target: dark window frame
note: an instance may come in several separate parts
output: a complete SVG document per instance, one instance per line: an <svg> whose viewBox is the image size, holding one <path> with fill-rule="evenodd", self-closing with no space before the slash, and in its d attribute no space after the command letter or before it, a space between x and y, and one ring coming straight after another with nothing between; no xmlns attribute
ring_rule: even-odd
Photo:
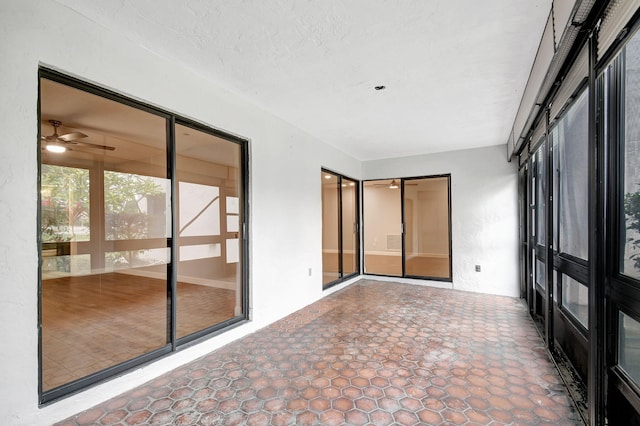
<svg viewBox="0 0 640 426"><path fill-rule="evenodd" d="M452 203L451 186L452 176L450 172L445 174L429 175L422 176L400 177L373 179L362 180L363 191L362 192L362 207L363 227L362 237L364 242L364 234L366 231L366 225L364 222L364 210L366 207L364 197L364 183L386 180L397 180L400 184L401 219L402 233L402 270L401 275L397 278L405 278L445 282L453 282L453 273L452 226ZM408 275L406 273L406 257L405 242L406 234L405 218L404 187L405 181L424 179L429 179L432 178L447 178L448 200L448 222L449 270L449 277L445 278L439 277L431 277ZM376 276L389 276L384 274L367 273L367 275ZM364 259L365 253L363 249L362 254ZM364 260L363 263L362 267L364 267Z"/></svg>
<svg viewBox="0 0 640 426"><path fill-rule="evenodd" d="M620 228L624 220L624 213L621 207L624 194L625 127L624 116L626 57L626 46L631 39L640 36L640 22L636 16L636 24L603 60L597 70L597 79L599 86L599 105L607 105L606 116L600 116L600 138L608 142L608 180L607 191L610 195L606 208L609 219L607 223L607 233L610 237L607 246L607 265L605 272L607 279L606 294L607 300L607 347L606 362L610 384L610 389L614 388L623 395L636 410L640 412L640 384L634 382L623 369L619 367L619 314L623 313L636 321L640 321L640 279L622 273L620 269L622 240L620 236ZM606 123L607 133L603 132Z"/></svg>
<svg viewBox="0 0 640 426"><path fill-rule="evenodd" d="M55 70L41 66L38 70L38 97L37 110L38 126L37 171L38 175L37 190L37 220L36 227L38 259L38 297L37 301L38 341L38 385L39 405L44 406L66 397L80 392L92 386L179 351L248 321L249 317L249 215L249 140L221 131L210 126L134 99L116 92L65 74ZM171 248L170 262L167 266L167 327L168 343L159 348L54 388L45 391L43 387L42 318L42 243L40 234L41 220L41 185L40 178L42 162L40 146L41 140L40 119L41 115L40 82L42 78L158 116L163 117L166 121L167 147L167 177L171 182L172 197L171 204L172 235L167 238L167 247ZM176 300L177 270L174 266L177 259L177 211L178 206L174 196L177 183L175 159L175 127L176 123L210 134L240 146L240 172L242 179L242 201L240 218L242 229L242 263L241 267L242 293L242 314L215 325L178 339L175 332L176 318Z"/></svg>
<svg viewBox="0 0 640 426"><path fill-rule="evenodd" d="M552 242L552 267L554 275L559 273L554 290L557 296L555 303L561 316L572 325L584 338L588 339L589 331L563 303L564 293L562 275L568 276L585 286L590 291L589 269L590 261L564 252L560 251L561 241L561 224L559 216L561 214L560 187L556 171L558 165L553 161L559 159L559 152L554 152L560 149L559 145L560 141L555 141L551 136L561 124L573 107L577 105L577 101L584 95L587 103L587 111L589 107L589 89L587 81L583 81L574 91L568 103L563 107L562 111L549 125L549 142L554 153L548 158L552 172L546 176L551 176L552 182L550 182L551 194L553 205L551 210L553 227L553 235L548 236ZM588 146L588 140L585 140L585 147Z"/></svg>
<svg viewBox="0 0 640 426"><path fill-rule="evenodd" d="M337 177L338 193L338 270L339 276L337 279L322 285L323 291L361 274L361 246L360 239L361 235L360 228L360 210L361 202L360 181L329 169L322 167L321 172ZM342 180L346 179L355 183L355 194L356 204L355 208L356 222L356 240L355 254L356 264L355 271L346 275L344 274L343 255L343 201ZM324 274L324 265L322 271Z"/></svg>

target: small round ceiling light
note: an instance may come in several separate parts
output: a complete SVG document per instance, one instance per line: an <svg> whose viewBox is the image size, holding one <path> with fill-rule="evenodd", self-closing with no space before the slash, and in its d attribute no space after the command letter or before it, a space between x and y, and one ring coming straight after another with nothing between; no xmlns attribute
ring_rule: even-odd
<svg viewBox="0 0 640 426"><path fill-rule="evenodd" d="M379 85L374 87L374 89L377 91L385 90L386 88L386 86L382 85Z"/></svg>

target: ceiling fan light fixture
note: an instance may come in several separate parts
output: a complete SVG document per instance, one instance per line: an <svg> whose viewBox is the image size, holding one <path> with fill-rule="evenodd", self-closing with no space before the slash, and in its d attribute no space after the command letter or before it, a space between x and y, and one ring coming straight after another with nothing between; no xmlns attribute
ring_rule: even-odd
<svg viewBox="0 0 640 426"><path fill-rule="evenodd" d="M394 180L396 179L393 179L390 184L389 187L389 189L398 189L398 183Z"/></svg>
<svg viewBox="0 0 640 426"><path fill-rule="evenodd" d="M66 151L66 147L64 145L56 143L47 143L45 147L46 150L52 153L63 153Z"/></svg>
<svg viewBox="0 0 640 426"><path fill-rule="evenodd" d="M62 123L58 120L49 120L49 122L53 128L53 134L48 136L41 135L41 140L45 142L45 149L51 152L58 153L64 153L67 149L67 145L71 145L75 146L78 145L84 148L91 148L111 151L115 150L115 147L111 146L97 144L90 142L79 141L81 139L86 138L89 136L79 131L58 135L58 129Z"/></svg>

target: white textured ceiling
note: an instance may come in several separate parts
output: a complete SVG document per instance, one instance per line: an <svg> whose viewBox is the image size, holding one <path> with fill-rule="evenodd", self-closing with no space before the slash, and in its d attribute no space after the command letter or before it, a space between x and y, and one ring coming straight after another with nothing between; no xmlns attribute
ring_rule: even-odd
<svg viewBox="0 0 640 426"><path fill-rule="evenodd" d="M182 62L187 67L266 109L323 141L361 160L378 159L502 144L506 143L551 6L551 0L147 0L56 0L104 27L121 33L136 43L162 56ZM386 90L373 90L378 85L386 85Z"/></svg>

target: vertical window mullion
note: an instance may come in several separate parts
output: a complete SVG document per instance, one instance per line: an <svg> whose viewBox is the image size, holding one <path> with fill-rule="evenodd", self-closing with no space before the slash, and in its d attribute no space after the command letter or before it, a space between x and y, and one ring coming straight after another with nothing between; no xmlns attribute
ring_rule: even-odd
<svg viewBox="0 0 640 426"><path fill-rule="evenodd" d="M171 234L166 243L170 250L170 263L167 272L168 276L167 289L167 333L168 343L171 344L172 350L176 350L176 339L177 291L178 233L178 194L178 179L176 178L175 131L175 118L173 115L167 122L167 176L170 180L171 196Z"/></svg>
<svg viewBox="0 0 640 426"><path fill-rule="evenodd" d="M604 229L605 223L605 215L604 202L606 193L604 185L606 181L606 153L604 142L597 139L596 116L596 81L595 68L597 61L597 47L598 37L596 32L592 32L589 37L588 94L588 131L587 135L588 143L588 230L589 287L588 302L589 357L588 364L588 396L589 416L591 424L604 424L605 412L605 402L604 398L605 376L604 370L605 362L605 314L604 305L605 295L604 286L606 278L604 265L605 261L604 245L606 241Z"/></svg>
<svg viewBox="0 0 640 426"><path fill-rule="evenodd" d="M343 278L344 274L343 249L344 245L343 238L343 199L342 180L342 176L338 176L338 203L337 207L338 225L338 277Z"/></svg>
<svg viewBox="0 0 640 426"><path fill-rule="evenodd" d="M401 258L401 276L404 277L406 276L406 226L405 209L405 180L403 177L400 181L400 198L401 236L402 247Z"/></svg>

